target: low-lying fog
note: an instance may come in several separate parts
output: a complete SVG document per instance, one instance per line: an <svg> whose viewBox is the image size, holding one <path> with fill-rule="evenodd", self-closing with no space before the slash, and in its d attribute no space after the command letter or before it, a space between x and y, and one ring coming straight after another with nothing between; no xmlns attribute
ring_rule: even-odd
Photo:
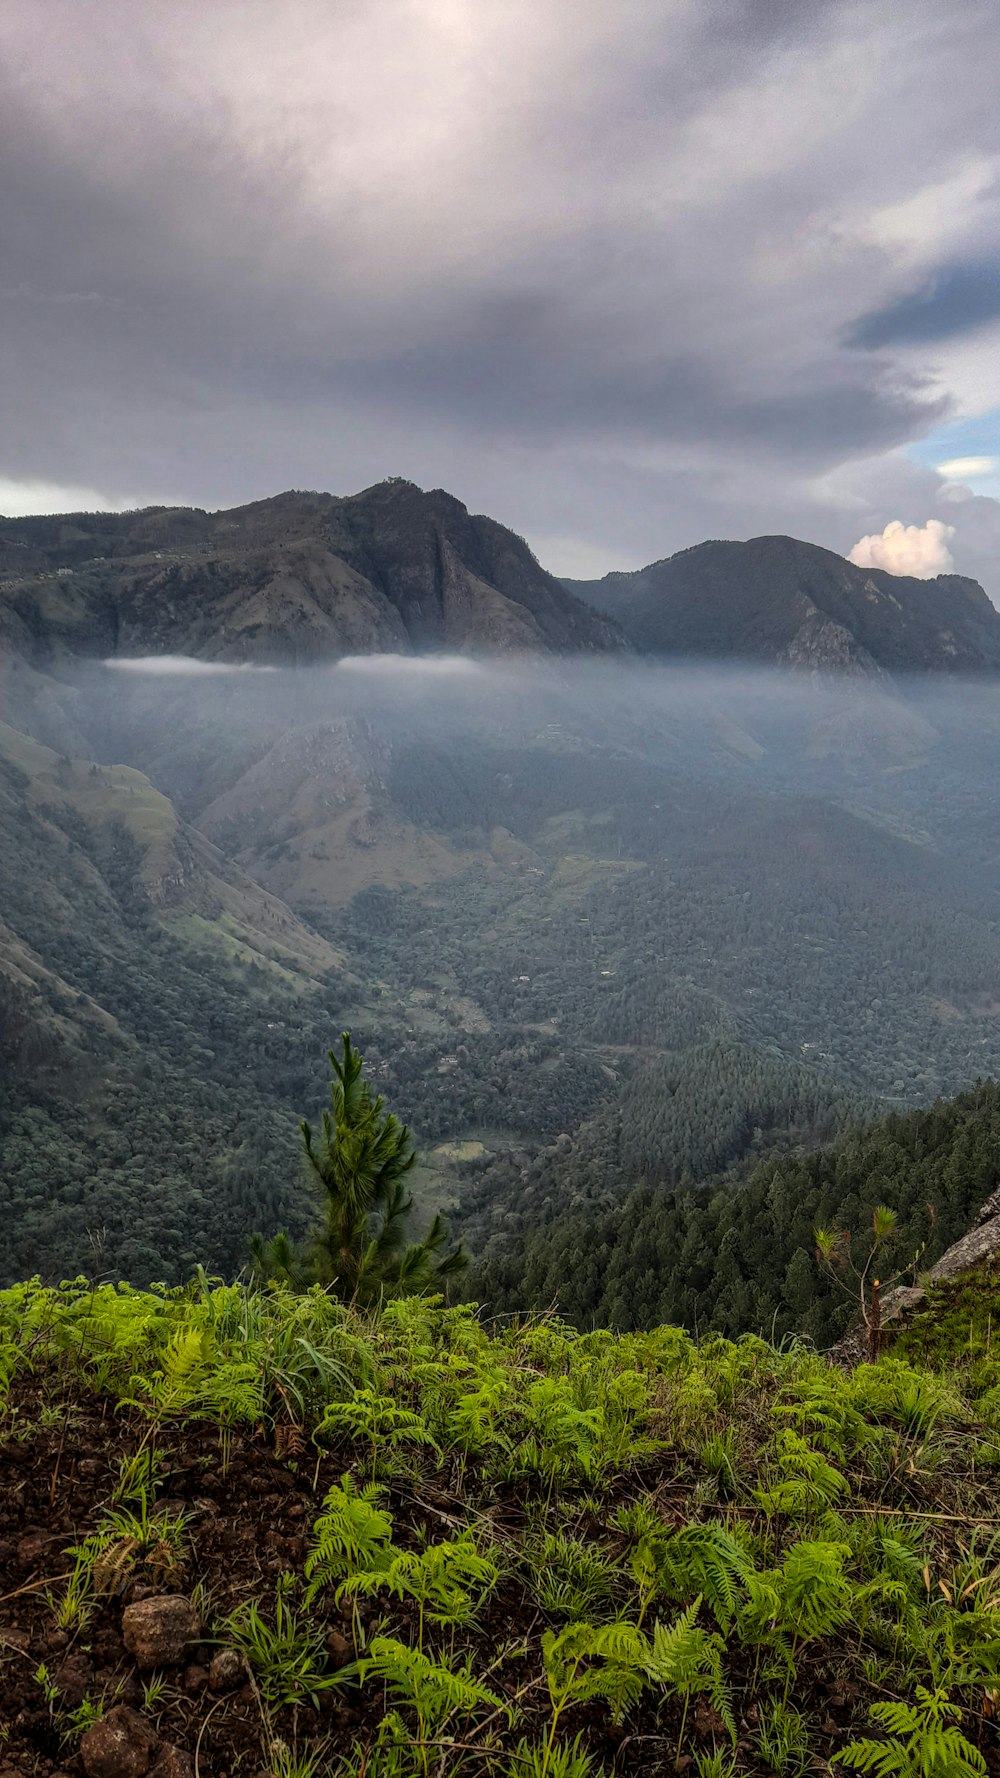
<svg viewBox="0 0 1000 1778"><path fill-rule="evenodd" d="M302 669L158 657L97 662L78 673L77 719L123 741L130 729L137 740L169 725L175 745L207 728L247 743L323 723L363 720L393 738L472 737L557 745L560 739L656 754L690 744L720 760L755 761L780 775L824 762L860 770L917 769L931 758L958 755L978 778L1000 743L1000 685L990 681L815 676L786 671L694 664L657 664L562 657L507 657L499 660L378 654L346 657L334 665Z"/></svg>

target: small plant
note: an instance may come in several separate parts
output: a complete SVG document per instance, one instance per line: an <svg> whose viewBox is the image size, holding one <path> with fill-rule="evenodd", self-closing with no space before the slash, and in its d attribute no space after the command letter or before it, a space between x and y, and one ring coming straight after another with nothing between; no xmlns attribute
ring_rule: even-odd
<svg viewBox="0 0 1000 1778"><path fill-rule="evenodd" d="M170 1686L166 1675L161 1672L156 1672L143 1682L143 1710L152 1715L159 1711L163 1706L170 1693Z"/></svg>
<svg viewBox="0 0 1000 1778"><path fill-rule="evenodd" d="M40 1688L47 1705L50 1719L54 1720L58 1711L61 1695L59 1688L53 1679L45 1663L40 1663L36 1669L34 1675L35 1682Z"/></svg>
<svg viewBox="0 0 1000 1778"><path fill-rule="evenodd" d="M764 1705L757 1735L757 1747L763 1761L780 1778L803 1778L811 1763L807 1725L801 1715L779 1700Z"/></svg>
<svg viewBox="0 0 1000 1778"><path fill-rule="evenodd" d="M384 1683L389 1695L415 1711L417 1723L415 1749L421 1771L426 1773L430 1767L430 1742L440 1740L455 1717L471 1718L486 1709L510 1717L509 1709L498 1696L473 1677L470 1664L454 1667L443 1661L434 1661L425 1654L393 1638L380 1636L373 1638L366 1654L356 1665L363 1684L372 1676Z"/></svg>
<svg viewBox="0 0 1000 1778"><path fill-rule="evenodd" d="M174 1586L183 1578L186 1537L186 1520L183 1512L151 1511L144 1490L138 1497L136 1511L122 1505L107 1512L94 1533L66 1552L77 1560L62 1607L73 1590L75 1597L81 1597L91 1589L99 1594L112 1592L120 1585L125 1572L138 1562L158 1582Z"/></svg>
<svg viewBox="0 0 1000 1778"><path fill-rule="evenodd" d="M615 1569L608 1557L595 1547L578 1538L552 1532L546 1536L540 1553L528 1556L534 1572L534 1590L538 1603L547 1615L568 1620L599 1619L613 1614Z"/></svg>
<svg viewBox="0 0 1000 1778"><path fill-rule="evenodd" d="M865 1738L852 1743L838 1755L839 1764L878 1778L984 1778L988 1768L982 1755L961 1733L957 1723L960 1713L941 1689L933 1692L917 1687L917 1705L884 1701L872 1706L871 1717L892 1739Z"/></svg>
<svg viewBox="0 0 1000 1778"><path fill-rule="evenodd" d="M62 1739L64 1746L78 1742L87 1731L103 1716L105 1707L104 1697L94 1700L86 1697L74 1710L63 1713L65 1725Z"/></svg>
<svg viewBox="0 0 1000 1778"><path fill-rule="evenodd" d="M737 1770L737 1755L721 1749L694 1753L695 1770L698 1778L734 1778Z"/></svg>
<svg viewBox="0 0 1000 1778"><path fill-rule="evenodd" d="M292 1575L280 1575L276 1587L273 1625L264 1618L255 1600L240 1605L219 1624L220 1639L243 1654L258 1685L264 1705L270 1710L307 1701L317 1708L320 1693L342 1683L353 1669L343 1668L333 1674L328 1671L322 1629L300 1618L288 1600L295 1583Z"/></svg>
<svg viewBox="0 0 1000 1778"><path fill-rule="evenodd" d="M329 1769L327 1757L328 1742L324 1741L305 1750L294 1748L278 1738L269 1738L269 1770L274 1778L321 1778Z"/></svg>
<svg viewBox="0 0 1000 1778"><path fill-rule="evenodd" d="M719 1494L725 1499L732 1499L737 1491L736 1473L737 1465L737 1455L734 1429L729 1425L722 1431L713 1432L702 1444L698 1453L700 1461L707 1472L715 1478Z"/></svg>
<svg viewBox="0 0 1000 1778"><path fill-rule="evenodd" d="M547 1742L534 1743L521 1739L504 1769L504 1778L604 1778L604 1768L596 1765L594 1757L586 1752L581 1745L583 1735L578 1735L573 1742L551 1745Z"/></svg>
<svg viewBox="0 0 1000 1778"><path fill-rule="evenodd" d="M153 1444L149 1444L132 1456L123 1456L119 1463L119 1477L112 1497L116 1503L153 1500L161 1484L167 1460L163 1451Z"/></svg>
<svg viewBox="0 0 1000 1778"><path fill-rule="evenodd" d="M90 1580L89 1569L78 1560L67 1581L64 1592L58 1597L48 1588L44 1596L53 1614L57 1628L71 1635L86 1627L93 1614L94 1607L90 1595Z"/></svg>
<svg viewBox="0 0 1000 1778"><path fill-rule="evenodd" d="M384 1490L373 1483L359 1489L348 1473L326 1493L322 1510L313 1527L313 1544L304 1564L307 1581L306 1602L310 1602L325 1585L341 1581L354 1572L386 1573L396 1553L391 1543L393 1525L391 1515L377 1504L384 1498Z"/></svg>

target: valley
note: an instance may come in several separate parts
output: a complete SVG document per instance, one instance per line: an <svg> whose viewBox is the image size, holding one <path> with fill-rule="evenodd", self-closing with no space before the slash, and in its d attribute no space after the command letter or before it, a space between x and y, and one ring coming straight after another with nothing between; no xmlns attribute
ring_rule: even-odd
<svg viewBox="0 0 1000 1778"><path fill-rule="evenodd" d="M239 1270L255 1227L301 1229L310 1209L295 1154L297 1119L316 1110L326 1046L350 1028L378 1088L413 1127L423 1158L414 1184L421 1219L443 1206L490 1278L510 1278L511 1254L563 1213L598 1219L638 1192L736 1191L764 1156L814 1149L880 1113L927 1105L1000 1071L1000 905L995 876L1000 728L983 619L979 677L888 674L870 651L855 672L645 658L541 570L517 539L446 497L391 483L353 499L289 495L230 516L169 511L7 523L0 625L0 1056L0 1168L10 1203L0 1264L5 1276L71 1271L90 1247L137 1280L183 1277L195 1254L227 1274ZM304 537L347 566L303 593ZM897 654L934 618L926 589L892 642ZM360 628L351 571L383 602L378 625ZM492 589L531 616L498 631ZM454 563L461 555L466 616L455 628Z"/></svg>

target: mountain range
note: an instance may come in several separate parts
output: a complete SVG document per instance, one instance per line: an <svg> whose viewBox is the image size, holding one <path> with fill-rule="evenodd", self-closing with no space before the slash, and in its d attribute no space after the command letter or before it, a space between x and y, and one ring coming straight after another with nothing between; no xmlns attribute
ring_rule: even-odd
<svg viewBox="0 0 1000 1778"><path fill-rule="evenodd" d="M868 674L996 672L1000 667L1000 615L978 583L955 574L922 581L859 568L827 550L785 536L701 544L632 573L614 573L598 581L561 581L541 567L523 539L492 519L472 514L453 496L396 478L349 497L293 491L229 511L155 507L123 514L79 514L0 520L0 650L39 671L56 671L66 658L176 653L219 662L310 664L366 652L557 652L719 658Z"/></svg>

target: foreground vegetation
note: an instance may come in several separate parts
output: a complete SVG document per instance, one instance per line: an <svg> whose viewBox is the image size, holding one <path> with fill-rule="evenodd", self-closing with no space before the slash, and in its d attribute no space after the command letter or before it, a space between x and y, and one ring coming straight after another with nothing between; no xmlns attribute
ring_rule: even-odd
<svg viewBox="0 0 1000 1778"><path fill-rule="evenodd" d="M23 1284L0 1295L1 1570L11 1577L0 1600L0 1762L20 1771L87 1771L101 1717L126 1705L181 1771L359 1778L596 1778L596 1774L686 1771L699 1778L836 1771L948 1778L1000 1770L994 1711L1000 1690L1000 1365L985 1342L961 1374L890 1355L842 1374L805 1346L690 1339L674 1327L620 1337L539 1320L484 1327L473 1312L410 1296L361 1314L325 1292L221 1286L201 1275L185 1290ZM188 1643L157 1667L139 1653L127 1616L168 1596L190 1602Z"/></svg>

